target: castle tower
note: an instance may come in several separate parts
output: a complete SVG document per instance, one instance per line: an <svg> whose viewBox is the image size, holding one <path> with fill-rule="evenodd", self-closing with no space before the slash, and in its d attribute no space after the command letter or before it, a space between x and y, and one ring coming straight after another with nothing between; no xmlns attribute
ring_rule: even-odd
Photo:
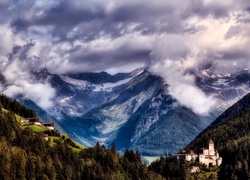
<svg viewBox="0 0 250 180"><path fill-rule="evenodd" d="M214 144L214 143L210 138L209 145L209 153L210 157L211 155L215 155Z"/></svg>
<svg viewBox="0 0 250 180"><path fill-rule="evenodd" d="M216 160L216 165L219 166L222 164L222 158L221 157Z"/></svg>

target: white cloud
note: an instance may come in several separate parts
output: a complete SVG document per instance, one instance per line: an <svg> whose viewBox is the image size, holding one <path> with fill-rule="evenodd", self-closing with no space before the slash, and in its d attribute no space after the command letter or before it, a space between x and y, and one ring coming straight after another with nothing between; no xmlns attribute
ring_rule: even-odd
<svg viewBox="0 0 250 180"><path fill-rule="evenodd" d="M195 85L195 80L193 76L188 74L185 74L185 62L169 60L165 60L157 63L155 63L151 66L150 70L156 74L162 76L165 80L166 82L169 86L169 93L175 98L183 105L191 109L196 113L204 115L209 112L210 108L214 105L214 101L212 97L208 97L204 92Z"/></svg>
<svg viewBox="0 0 250 180"><path fill-rule="evenodd" d="M7 86L7 87L2 93L6 94L7 96L15 98L16 96L21 95L28 99L32 100L32 101L37 103L37 105L38 105L44 109L48 109L52 107L53 107L53 100L55 96L55 91L51 86L50 84L46 83L45 84L39 83L32 83L28 82L25 80L20 79L15 81L15 84Z"/></svg>
<svg viewBox="0 0 250 180"><path fill-rule="evenodd" d="M12 47L14 42L13 35L10 28L6 25L2 25L1 27L0 25L0 40L1 44L0 49L0 56L4 57L5 56L11 51Z"/></svg>
<svg viewBox="0 0 250 180"><path fill-rule="evenodd" d="M25 61L21 61L17 59L8 64L5 68L5 70L1 73L5 76L7 83L7 84L6 88L2 90L2 93L6 94L6 95L14 98L15 97L19 95L23 95L24 97L29 99L35 102L41 107L45 109L51 108L53 105L53 101L55 97L55 91L51 85L49 83L45 82L41 83L42 82L37 82L36 80L29 70L29 66L28 65Z"/></svg>

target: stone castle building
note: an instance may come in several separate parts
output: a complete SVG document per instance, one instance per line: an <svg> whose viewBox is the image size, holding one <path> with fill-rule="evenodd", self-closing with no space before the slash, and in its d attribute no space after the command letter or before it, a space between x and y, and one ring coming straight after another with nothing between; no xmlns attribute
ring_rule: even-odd
<svg viewBox="0 0 250 180"><path fill-rule="evenodd" d="M201 163L206 165L207 166L212 166L210 165L216 166L220 166L222 162L222 158L219 156L219 152L214 148L214 143L211 139L209 142L208 149L207 148L203 148L201 149L201 153L197 154L196 154L192 151L189 152L191 153L186 153L186 151L182 151L181 153L173 155L173 157L175 157L177 159L189 161L193 160L193 161L197 160Z"/></svg>

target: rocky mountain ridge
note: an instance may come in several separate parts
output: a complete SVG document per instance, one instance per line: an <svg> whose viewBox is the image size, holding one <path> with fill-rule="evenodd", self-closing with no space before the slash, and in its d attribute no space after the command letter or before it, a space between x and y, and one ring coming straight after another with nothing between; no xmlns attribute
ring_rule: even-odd
<svg viewBox="0 0 250 180"><path fill-rule="evenodd" d="M52 119L63 131L67 133L74 139L86 146L92 146L98 141L109 147L114 142L119 150L131 148L139 151L144 155L166 155L177 151L188 144L192 140L226 109L249 91L248 71L241 71L231 75L213 75L208 69L196 74L196 85L205 92L207 96L212 96L216 101L215 105L207 115L200 115L196 114L190 109L180 104L168 91L168 84L160 77L152 74L146 70L142 69L138 69L129 73L119 73L115 75L110 75L104 72L98 73L92 73L68 74L60 75L52 74L45 70L34 73L39 82L49 82L56 91L56 96L54 100L54 107L45 111L38 107L36 103L26 99L21 99L25 105L30 108L34 108L41 113L36 113L43 117Z"/></svg>

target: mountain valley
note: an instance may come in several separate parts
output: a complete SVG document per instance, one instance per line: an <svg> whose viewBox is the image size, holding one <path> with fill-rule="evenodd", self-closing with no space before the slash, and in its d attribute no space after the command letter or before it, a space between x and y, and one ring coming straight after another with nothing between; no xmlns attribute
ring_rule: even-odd
<svg viewBox="0 0 250 180"><path fill-rule="evenodd" d="M97 141L109 148L114 141L118 150L123 151L129 148L140 151L142 155L155 156L170 154L176 152L190 142L225 110L242 97L249 92L249 72L245 69L234 74L222 76L213 74L210 69L205 69L200 72L195 74L196 80L196 85L208 96L215 98L215 104L209 112L203 115L194 113L192 109L184 106L169 93L168 88L169 85L160 77L152 74L146 70L141 68L129 73L120 73L113 75L104 72L96 73L82 73L58 75L50 73L46 70L37 71L33 73L38 82L48 82L56 90L56 96L53 101L54 107L47 109L42 109L35 102L20 95L18 99L29 108L35 109L39 117L45 121L54 121L59 130L68 134L77 141L86 146L93 146ZM9 85L2 82L3 87Z"/></svg>

